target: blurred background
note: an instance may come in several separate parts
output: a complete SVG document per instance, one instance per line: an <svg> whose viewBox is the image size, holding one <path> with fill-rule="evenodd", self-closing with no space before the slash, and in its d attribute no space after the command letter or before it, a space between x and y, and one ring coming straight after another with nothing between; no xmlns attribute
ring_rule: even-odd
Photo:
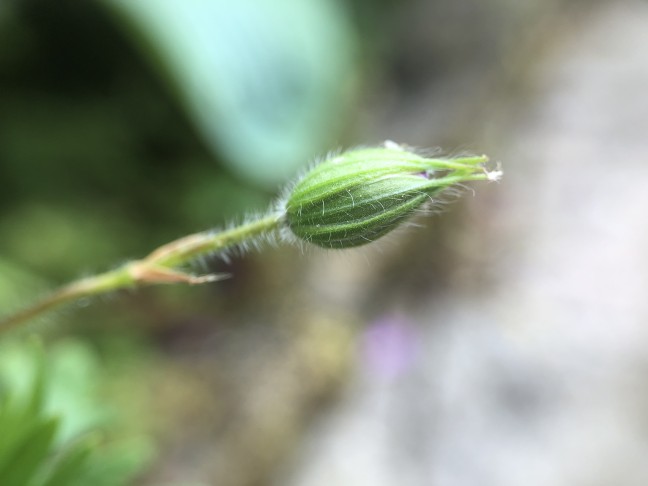
<svg viewBox="0 0 648 486"><path fill-rule="evenodd" d="M65 439L99 428L112 484L255 486L268 485L555 486L644 485L648 483L648 195L642 185L648 178L648 3L641 0L453 0L246 0L235 2L220 0L1 0L0 13L0 314L15 310L55 286L141 256L175 237L237 221L269 206L283 184L327 150L392 141L449 153L485 153L503 163L505 176L501 184L479 184L444 212L367 247L347 252L271 247L226 261L217 258L201 263L200 271L231 272L231 279L200 287L163 287L126 292L69 307L1 339L0 378L8 389L25 389L33 374L26 336L35 331L44 341L48 368L47 407L62 418Z"/></svg>

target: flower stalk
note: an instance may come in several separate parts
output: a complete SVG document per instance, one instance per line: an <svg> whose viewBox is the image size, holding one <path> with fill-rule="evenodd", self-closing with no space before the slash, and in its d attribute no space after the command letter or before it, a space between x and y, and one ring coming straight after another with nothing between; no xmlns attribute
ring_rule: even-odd
<svg viewBox="0 0 648 486"><path fill-rule="evenodd" d="M220 232L209 231L192 234L161 246L142 259L129 262L113 270L79 280L60 288L32 305L0 320L0 332L14 328L58 306L77 300L126 288L172 283L199 284L221 280L225 274L194 275L184 269L199 257L220 253L234 247L242 247L248 242L280 233L284 240L308 242L324 248L343 249L367 244L390 232L430 201L437 204L441 195L448 189L462 183L477 180L499 180L502 174L499 170L489 171L485 168L489 158L485 156L454 158L428 158L405 149L389 141L383 147L351 150L329 158L316 166L294 185L285 198L266 216Z"/></svg>
<svg viewBox="0 0 648 486"><path fill-rule="evenodd" d="M136 260L110 271L73 282L53 292L32 305L0 320L0 333L9 330L63 304L89 297L122 289L150 285L161 284L182 283L194 285L217 281L227 277L227 274L212 274L197 276L178 268L189 264L201 256L220 252L263 234L274 231L279 225L281 219L277 216L273 215L221 232L207 231L193 234L163 245L141 260Z"/></svg>

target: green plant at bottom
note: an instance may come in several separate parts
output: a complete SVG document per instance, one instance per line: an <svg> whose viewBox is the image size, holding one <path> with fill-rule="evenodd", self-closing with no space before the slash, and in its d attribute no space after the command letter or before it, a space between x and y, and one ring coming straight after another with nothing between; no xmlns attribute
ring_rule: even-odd
<svg viewBox="0 0 648 486"><path fill-rule="evenodd" d="M76 484L83 485L92 443L88 440L82 440L65 447L56 447L55 440L59 425L59 419L44 415L36 404L15 404L5 398L0 405L0 428L2 435L0 442L0 482L7 485L54 486L66 486Z"/></svg>
<svg viewBox="0 0 648 486"><path fill-rule="evenodd" d="M48 405L52 398L52 386L56 378L49 372L53 364L50 356L46 357L41 347L34 343L27 345L3 345L0 363L0 486L122 486L130 483L131 478L147 462L150 452L148 444L125 443L109 445L102 440L96 427L85 427L81 423L93 420L78 402L81 398L75 391L71 394L76 401L55 412ZM11 366L6 359L10 354L12 358L18 357L17 366ZM75 364L84 366L83 359L77 355ZM68 356L75 354L68 347L65 351ZM102 407L94 406L93 413L100 412ZM33 379L26 381L25 377L31 374Z"/></svg>

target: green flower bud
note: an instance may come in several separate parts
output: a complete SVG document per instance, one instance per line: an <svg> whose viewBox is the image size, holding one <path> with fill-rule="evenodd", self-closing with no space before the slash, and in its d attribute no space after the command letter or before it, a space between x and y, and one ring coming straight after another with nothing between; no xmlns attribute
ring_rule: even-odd
<svg viewBox="0 0 648 486"><path fill-rule="evenodd" d="M430 200L434 201L445 190L460 183L472 180L498 180L501 175L500 171L487 172L483 165L489 160L486 156L467 157L451 159L427 158L403 149L392 142L387 142L384 147L352 150L325 160L310 171L294 186L285 203L285 220L287 227L300 239L325 248L346 248L358 246L371 242L393 230L410 215Z"/></svg>

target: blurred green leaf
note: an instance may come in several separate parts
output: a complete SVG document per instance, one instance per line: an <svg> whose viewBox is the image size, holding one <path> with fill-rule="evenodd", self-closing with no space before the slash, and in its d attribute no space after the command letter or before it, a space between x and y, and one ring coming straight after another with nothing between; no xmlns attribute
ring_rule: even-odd
<svg viewBox="0 0 648 486"><path fill-rule="evenodd" d="M203 1L199 0L105 0L106 4L114 8L135 30L137 36L148 48L147 52L166 72L206 141L239 174L257 183L273 185L293 175L297 166L306 162L340 133L355 75L353 60L354 43L347 13L338 2L330 0L245 0L234 2L223 0Z"/></svg>

